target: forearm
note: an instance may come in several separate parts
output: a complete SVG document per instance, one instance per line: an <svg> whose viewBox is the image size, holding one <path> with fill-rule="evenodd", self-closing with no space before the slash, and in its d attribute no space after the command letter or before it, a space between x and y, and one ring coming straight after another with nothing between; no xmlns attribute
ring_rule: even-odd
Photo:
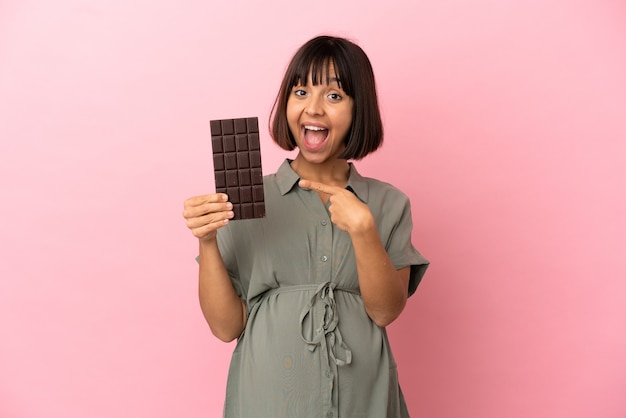
<svg viewBox="0 0 626 418"><path fill-rule="evenodd" d="M226 341L231 341L240 336L245 326L246 318L245 306L233 286L223 262L216 240L214 239L208 242L200 240L199 275L199 295L201 308L205 318L213 334L221 340Z"/></svg>
<svg viewBox="0 0 626 418"><path fill-rule="evenodd" d="M375 323L382 327L387 326L397 318L404 308L408 295L409 267L397 271L388 256L375 227L375 225L357 234L351 234L355 255L360 291L368 314Z"/></svg>

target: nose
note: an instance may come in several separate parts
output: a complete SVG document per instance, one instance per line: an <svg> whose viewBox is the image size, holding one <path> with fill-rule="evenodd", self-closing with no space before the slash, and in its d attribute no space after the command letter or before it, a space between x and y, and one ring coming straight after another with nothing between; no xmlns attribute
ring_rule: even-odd
<svg viewBox="0 0 626 418"><path fill-rule="evenodd" d="M307 114L312 115L322 115L323 113L323 106L322 99L319 95L313 94L310 97L305 110Z"/></svg>

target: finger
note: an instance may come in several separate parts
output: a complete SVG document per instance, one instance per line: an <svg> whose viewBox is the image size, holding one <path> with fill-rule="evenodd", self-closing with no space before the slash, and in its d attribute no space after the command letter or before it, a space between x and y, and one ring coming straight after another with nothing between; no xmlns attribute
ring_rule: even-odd
<svg viewBox="0 0 626 418"><path fill-rule="evenodd" d="M328 185L318 182L307 180L299 180L299 186L306 189L315 190L315 191L330 195L334 195L343 191L344 189L340 187Z"/></svg>
<svg viewBox="0 0 626 418"><path fill-rule="evenodd" d="M192 230L203 229L207 227L210 229L219 227L228 222L228 220L234 217L234 211L223 211L219 212L212 213L202 216L187 219L186 223L188 228Z"/></svg>
<svg viewBox="0 0 626 418"><path fill-rule="evenodd" d="M208 237L211 235L215 238L215 232L220 228L227 225L229 223L229 219L225 219L218 222L211 223L206 225L191 229L192 234L199 239L203 239Z"/></svg>
<svg viewBox="0 0 626 418"><path fill-rule="evenodd" d="M185 206L183 213L183 217L187 219L191 219L213 214L232 210L233 206L231 202L225 201L227 202L209 203L205 203L201 205L197 206Z"/></svg>
<svg viewBox="0 0 626 418"><path fill-rule="evenodd" d="M185 200L184 205L186 208L189 207L198 206L202 205L206 203L212 203L225 202L228 200L228 196L223 193L215 193L213 194L209 194L192 197Z"/></svg>

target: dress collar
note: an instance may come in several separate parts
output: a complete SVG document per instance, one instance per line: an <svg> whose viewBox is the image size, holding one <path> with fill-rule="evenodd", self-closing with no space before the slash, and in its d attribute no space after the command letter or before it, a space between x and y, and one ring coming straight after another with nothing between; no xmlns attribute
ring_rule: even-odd
<svg viewBox="0 0 626 418"><path fill-rule="evenodd" d="M276 179L281 195L285 195L291 191L300 179L298 175L292 168L290 164L292 160L286 158L279 168L276 173ZM359 199L365 203L367 203L369 196L369 188L366 179L360 175L353 164L349 162L350 170L349 177L346 188L355 194Z"/></svg>

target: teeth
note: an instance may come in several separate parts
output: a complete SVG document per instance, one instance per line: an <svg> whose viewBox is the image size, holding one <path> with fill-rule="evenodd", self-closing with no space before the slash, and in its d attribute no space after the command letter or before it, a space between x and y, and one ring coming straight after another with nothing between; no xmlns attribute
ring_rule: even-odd
<svg viewBox="0 0 626 418"><path fill-rule="evenodd" d="M304 126L305 129L315 131L319 131L326 130L326 128L319 127L315 126Z"/></svg>

